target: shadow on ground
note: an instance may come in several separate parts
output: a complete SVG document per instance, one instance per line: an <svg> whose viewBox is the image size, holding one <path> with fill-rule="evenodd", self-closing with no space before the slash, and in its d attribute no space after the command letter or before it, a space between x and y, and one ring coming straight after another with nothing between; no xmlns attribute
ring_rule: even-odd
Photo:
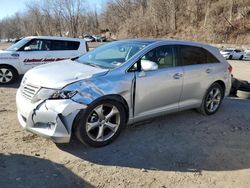
<svg viewBox="0 0 250 188"><path fill-rule="evenodd" d="M17 188L21 187L25 188L38 187L48 188L61 187L59 188L77 187L81 188L83 187L94 188L89 183L85 182L76 175L71 172L63 166L59 164L54 163L48 160L43 159L30 156L15 154L6 155L0 154L0 186L6 188Z"/></svg>
<svg viewBox="0 0 250 188"><path fill-rule="evenodd" d="M250 110L250 100L243 100L231 98L225 100L223 105L219 112L212 116L203 116L194 111L187 111L165 116L151 120L151 123L143 123L139 125L127 127L121 136L111 144L102 148L90 148L83 145L74 139L71 144L63 145L58 145L59 148L76 156L84 160L87 160L93 163L104 165L156 170L194 172L203 170L214 171L219 171L236 170L250 168L250 118L249 114Z"/></svg>
<svg viewBox="0 0 250 188"><path fill-rule="evenodd" d="M9 84L0 85L0 88L17 88L15 89L19 88L20 85L22 80L23 76L19 76L19 78L15 81L13 83Z"/></svg>

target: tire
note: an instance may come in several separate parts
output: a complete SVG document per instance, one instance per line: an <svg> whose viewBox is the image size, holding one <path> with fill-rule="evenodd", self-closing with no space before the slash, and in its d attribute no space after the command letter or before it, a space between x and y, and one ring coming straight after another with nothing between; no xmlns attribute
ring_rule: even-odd
<svg viewBox="0 0 250 188"><path fill-rule="evenodd" d="M198 110L198 111L204 115L211 115L216 113L219 109L223 99L224 92L222 88L219 83L215 83L210 86L205 95L203 98L202 104ZM216 92L218 92L217 96L216 93Z"/></svg>
<svg viewBox="0 0 250 188"><path fill-rule="evenodd" d="M74 129L75 136L83 143L93 147L101 147L106 145L110 143L117 138L117 137L125 126L126 122L126 116L125 109L121 103L113 100L101 100L89 105L86 110L80 111L75 122ZM110 113L113 112L113 115Z"/></svg>
<svg viewBox="0 0 250 188"><path fill-rule="evenodd" d="M232 55L230 55L228 59L231 60L232 60Z"/></svg>
<svg viewBox="0 0 250 188"><path fill-rule="evenodd" d="M9 84L13 82L18 78L18 74L16 70L10 66L6 65L0 65L0 85Z"/></svg>
<svg viewBox="0 0 250 188"><path fill-rule="evenodd" d="M241 60L243 59L243 56L242 56L238 59Z"/></svg>

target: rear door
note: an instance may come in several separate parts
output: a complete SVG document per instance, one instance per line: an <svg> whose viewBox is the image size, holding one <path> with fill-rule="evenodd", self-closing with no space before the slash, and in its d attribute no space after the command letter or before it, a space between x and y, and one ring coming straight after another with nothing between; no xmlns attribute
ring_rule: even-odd
<svg viewBox="0 0 250 188"><path fill-rule="evenodd" d="M175 46L164 45L166 46L161 46L154 49L145 54L141 59L152 61L158 64L158 70L136 72L136 81L135 104L135 116L148 116L163 113L167 111L172 112L178 110L178 105L182 89L183 79L183 71L182 67L177 64L175 53Z"/></svg>
<svg viewBox="0 0 250 188"><path fill-rule="evenodd" d="M64 59L68 59L77 57L84 53L80 53L78 50L80 46L80 42L78 41L60 40L52 40L51 53L51 58L52 56L56 58L56 61Z"/></svg>
<svg viewBox="0 0 250 188"><path fill-rule="evenodd" d="M203 48L194 46L180 45L178 50L179 54L179 57L183 67L184 75L183 85L183 89L179 105L181 111L184 108L196 107L200 105L204 95L206 91L211 84L216 78L217 74L221 72L221 71L218 67L219 60L218 60L209 52Z"/></svg>

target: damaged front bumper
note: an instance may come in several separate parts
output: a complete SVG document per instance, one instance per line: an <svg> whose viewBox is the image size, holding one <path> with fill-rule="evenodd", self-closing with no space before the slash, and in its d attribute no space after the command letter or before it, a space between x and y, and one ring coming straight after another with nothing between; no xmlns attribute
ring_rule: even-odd
<svg viewBox="0 0 250 188"><path fill-rule="evenodd" d="M79 111L86 108L87 106L83 104L77 103L70 99L46 100L33 103L29 100L22 96L20 89L18 89L16 97L17 109L18 119L22 127L27 130L34 133L50 139L57 143L68 143L70 140L72 130L73 122L75 118Z"/></svg>

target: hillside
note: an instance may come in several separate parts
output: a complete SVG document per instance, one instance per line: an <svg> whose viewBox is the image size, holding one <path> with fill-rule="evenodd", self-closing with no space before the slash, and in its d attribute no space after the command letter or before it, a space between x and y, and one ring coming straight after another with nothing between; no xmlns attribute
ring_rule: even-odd
<svg viewBox="0 0 250 188"><path fill-rule="evenodd" d="M168 38L192 40L214 43L250 44L250 0L110 0L106 1L100 12L98 12L83 1L79 0L40 0L28 5L24 12L20 12L11 17L8 17L0 21L0 38L15 38L30 35L51 35L77 37L87 34L104 34L115 39L136 37L155 38Z"/></svg>

